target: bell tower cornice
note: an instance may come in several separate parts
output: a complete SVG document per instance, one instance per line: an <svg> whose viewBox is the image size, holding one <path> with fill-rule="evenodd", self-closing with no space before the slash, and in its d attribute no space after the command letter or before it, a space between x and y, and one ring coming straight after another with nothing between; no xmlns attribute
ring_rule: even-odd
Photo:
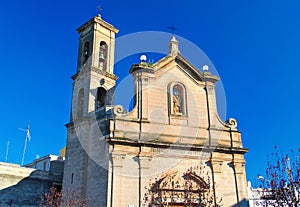
<svg viewBox="0 0 300 207"><path fill-rule="evenodd" d="M113 25L108 23L102 19L100 14L98 14L98 15L94 17L77 29L76 31L80 34L87 28L90 26L95 24L96 23L100 24L103 27L109 30L115 32L113 33L118 33L119 31L118 29L113 26Z"/></svg>
<svg viewBox="0 0 300 207"><path fill-rule="evenodd" d="M104 71L99 70L98 68L92 67L91 66L90 71L96 72L96 73L107 77L112 79L113 80L115 81L119 78L115 75ZM75 81L77 78L79 74L80 73L78 73L74 74L72 77L71 75L71 79ZM86 74L90 73L89 72L89 70L83 70L81 73L81 75Z"/></svg>

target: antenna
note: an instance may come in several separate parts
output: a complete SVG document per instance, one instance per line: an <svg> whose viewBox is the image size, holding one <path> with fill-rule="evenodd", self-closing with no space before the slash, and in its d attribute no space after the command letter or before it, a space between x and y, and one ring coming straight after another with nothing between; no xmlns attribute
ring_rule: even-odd
<svg viewBox="0 0 300 207"><path fill-rule="evenodd" d="M28 123L27 128L26 130L21 128L18 129L25 132L26 132L26 136L24 146L22 158L22 165L21 163L22 167L24 163L25 153L26 153L27 141L30 141L31 137L30 132L30 123L29 125Z"/></svg>
<svg viewBox="0 0 300 207"><path fill-rule="evenodd" d="M8 159L9 145L9 139L7 142L6 151L6 156L5 161L6 163Z"/></svg>

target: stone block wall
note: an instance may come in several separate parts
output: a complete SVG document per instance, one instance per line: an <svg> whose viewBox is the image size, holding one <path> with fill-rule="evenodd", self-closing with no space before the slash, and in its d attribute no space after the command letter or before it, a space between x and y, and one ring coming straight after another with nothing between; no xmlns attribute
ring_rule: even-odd
<svg viewBox="0 0 300 207"><path fill-rule="evenodd" d="M62 183L63 165L63 161L52 161L50 165L50 171L45 171L37 170L32 168L24 167L20 167L20 165L0 162L0 206L3 207L36 207L40 202L43 195L53 186L60 188Z"/></svg>

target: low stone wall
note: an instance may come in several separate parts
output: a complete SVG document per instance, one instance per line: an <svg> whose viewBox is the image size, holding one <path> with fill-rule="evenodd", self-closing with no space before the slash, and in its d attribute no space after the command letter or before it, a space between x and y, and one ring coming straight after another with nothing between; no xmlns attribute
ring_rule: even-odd
<svg viewBox="0 0 300 207"><path fill-rule="evenodd" d="M63 167L63 161L52 161L51 164L50 171L43 171L25 167L21 167L15 164L7 163L0 162L0 206L3 207L31 207L38 206L42 196L47 192L48 192L51 186L61 186L62 181Z"/></svg>

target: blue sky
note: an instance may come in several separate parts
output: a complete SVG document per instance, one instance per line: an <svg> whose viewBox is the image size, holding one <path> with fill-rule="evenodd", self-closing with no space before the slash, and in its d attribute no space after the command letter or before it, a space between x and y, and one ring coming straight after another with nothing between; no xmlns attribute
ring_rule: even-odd
<svg viewBox="0 0 300 207"><path fill-rule="evenodd" d="M235 1L231 0L191 1L193 0L180 1L136 0L124 1L116 0L104 1L88 0L83 1L33 0L26 1L16 0L2 3L0 10L0 21L1 25L0 42L1 47L0 54L1 65L0 86L1 93L0 112L1 116L0 135L0 161L4 161L7 141L11 141L8 162L21 163L25 134L17 128L26 128L27 122L31 123L32 140L28 145L25 163L32 161L37 155L41 156L52 153L57 155L66 142L66 130L64 125L69 121L72 83L70 77L75 73L77 60L78 36L75 29L97 14L97 5L102 4L102 17L120 30L118 36L144 31L158 31L169 32L167 26L174 24L180 29L175 33L192 42L204 51L214 64L222 80L225 89L227 102L227 118L232 117L237 119L239 128L242 132L244 147L251 149L246 155L248 180L254 180L257 173L264 173L267 155L273 151L275 145L279 146L279 150L286 152L290 149L299 147L299 121L300 109L299 86L300 66L299 56L300 52L300 2L296 0L251 0Z"/></svg>

